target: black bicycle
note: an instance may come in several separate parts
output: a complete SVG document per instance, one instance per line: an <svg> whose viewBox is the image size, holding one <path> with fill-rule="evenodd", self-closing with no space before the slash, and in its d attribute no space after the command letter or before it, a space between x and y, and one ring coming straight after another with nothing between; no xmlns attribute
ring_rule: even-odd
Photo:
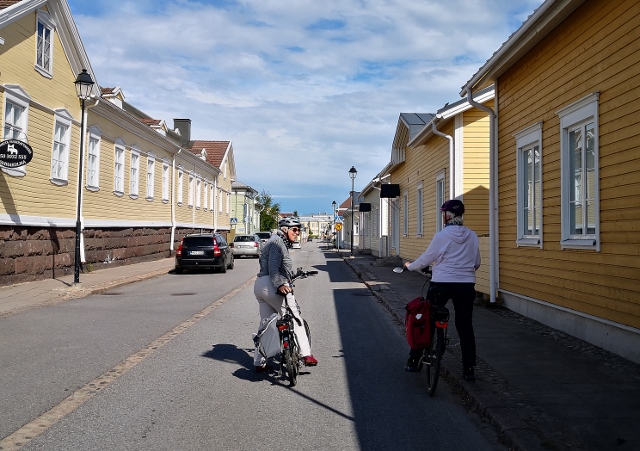
<svg viewBox="0 0 640 451"><path fill-rule="evenodd" d="M427 299L430 303L430 331L431 335L430 346L425 348L421 359L418 366L419 371L423 364L426 369L426 385L429 396L433 396L435 392L439 378L441 362L448 340L448 332L449 310L445 305L449 299L448 294L443 290L437 287L430 287L427 295Z"/></svg>
<svg viewBox="0 0 640 451"><path fill-rule="evenodd" d="M300 313L299 306L296 301L292 291L284 296L283 307L284 313L276 324L280 337L281 349L280 368L282 377L289 381L289 386L295 386L297 383L297 377L303 364L303 360L300 354L300 348L294 330L294 322L301 326L303 323L310 343L311 343L311 336L309 327L306 320L295 316L290 306L294 303ZM302 271L302 268L298 268L296 274L291 278L290 282L292 289L294 280L307 277L318 273L318 271Z"/></svg>

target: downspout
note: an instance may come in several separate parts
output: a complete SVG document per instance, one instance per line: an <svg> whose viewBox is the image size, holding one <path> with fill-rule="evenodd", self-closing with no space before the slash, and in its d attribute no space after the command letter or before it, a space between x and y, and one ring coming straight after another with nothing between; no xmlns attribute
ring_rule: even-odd
<svg viewBox="0 0 640 451"><path fill-rule="evenodd" d="M86 261L85 251L84 232L84 219L82 214L84 205L84 191L82 188L80 191L80 213L81 211L80 219L81 223L80 246L80 262L85 263ZM100 99L96 99L92 105L85 105L84 117L82 123L84 124L84 128L80 132L86 137L88 125L88 111L90 108L94 108L100 103ZM89 146L87 141L85 138L85 146ZM83 150L83 155L87 155L87 153ZM79 174L79 177L82 177L82 174Z"/></svg>
<svg viewBox="0 0 640 451"><path fill-rule="evenodd" d="M436 125L436 119L442 119L436 115L436 117L431 122L432 126L432 130L434 134L449 140L449 155L450 177L450 199L456 198L455 187L455 178L456 174L455 169L455 155L454 142L454 138L437 130Z"/></svg>
<svg viewBox="0 0 640 451"><path fill-rule="evenodd" d="M489 206L490 210L490 288L490 302L495 304L498 287L498 215L497 176L497 164L498 160L497 143L497 115L493 109L474 101L471 89L467 89L467 101L473 106L488 113L490 120L490 200ZM497 88L494 101L497 110Z"/></svg>
<svg viewBox="0 0 640 451"><path fill-rule="evenodd" d="M171 196L172 198L170 202L171 204L171 233L170 250L170 254L174 249L175 235L176 227L175 212L176 190L176 179L175 175L176 161L176 157L181 153L182 149L181 147L176 154L175 152L172 159L172 194Z"/></svg>

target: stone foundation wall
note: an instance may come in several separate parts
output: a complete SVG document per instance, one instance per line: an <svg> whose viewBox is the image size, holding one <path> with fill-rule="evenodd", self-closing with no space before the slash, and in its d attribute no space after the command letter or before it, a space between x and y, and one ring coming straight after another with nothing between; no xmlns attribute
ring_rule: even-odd
<svg viewBox="0 0 640 451"><path fill-rule="evenodd" d="M0 226L0 286L50 278L57 278L74 273L75 257L75 228L69 229ZM84 229L85 262L81 268L82 272L95 271L109 266L130 264L170 257L171 228ZM180 229L176 231L174 249L178 246L182 237L188 233L200 232L200 230Z"/></svg>

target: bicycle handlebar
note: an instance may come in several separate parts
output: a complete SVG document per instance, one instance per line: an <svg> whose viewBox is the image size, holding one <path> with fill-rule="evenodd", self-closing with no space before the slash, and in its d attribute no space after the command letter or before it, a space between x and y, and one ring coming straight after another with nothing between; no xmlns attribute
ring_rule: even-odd
<svg viewBox="0 0 640 451"><path fill-rule="evenodd" d="M292 282L297 279L301 278L305 278L309 276L318 274L318 271L303 271L301 267L297 268L297 272L292 276L291 281Z"/></svg>

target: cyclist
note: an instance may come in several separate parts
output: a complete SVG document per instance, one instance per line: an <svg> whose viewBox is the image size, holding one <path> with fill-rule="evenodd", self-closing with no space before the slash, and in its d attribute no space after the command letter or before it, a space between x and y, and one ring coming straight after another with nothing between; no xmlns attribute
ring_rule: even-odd
<svg viewBox="0 0 640 451"><path fill-rule="evenodd" d="M460 340L463 365L463 379L470 381L475 380L474 369L476 362L476 348L474 332L472 322L472 313L475 296L475 272L481 264L481 260L477 235L463 224L464 204L460 200L454 199L446 202L440 208L445 226L442 230L436 233L425 252L413 262L405 262L404 267L409 270L419 270L430 265L432 266L432 275L430 287L440 287L446 290L453 302L455 313L455 324ZM417 371L417 363L423 350L410 350L410 356L405 370L410 372Z"/></svg>
<svg viewBox="0 0 640 451"><path fill-rule="evenodd" d="M295 218L283 218L278 223L279 228L266 243L259 258L260 270L254 286L254 293L259 304L259 309L261 320L269 317L274 313L280 312L283 302L283 295L293 292L290 282L293 273L293 265L288 249L297 239L300 233L301 222ZM294 321L294 332L298 341L305 366L314 366L318 363L311 353L310 343L298 309L294 302L290 305L293 315L301 321L302 325ZM267 363L265 358L256 350L254 356L254 364L257 372L265 372L273 370Z"/></svg>

